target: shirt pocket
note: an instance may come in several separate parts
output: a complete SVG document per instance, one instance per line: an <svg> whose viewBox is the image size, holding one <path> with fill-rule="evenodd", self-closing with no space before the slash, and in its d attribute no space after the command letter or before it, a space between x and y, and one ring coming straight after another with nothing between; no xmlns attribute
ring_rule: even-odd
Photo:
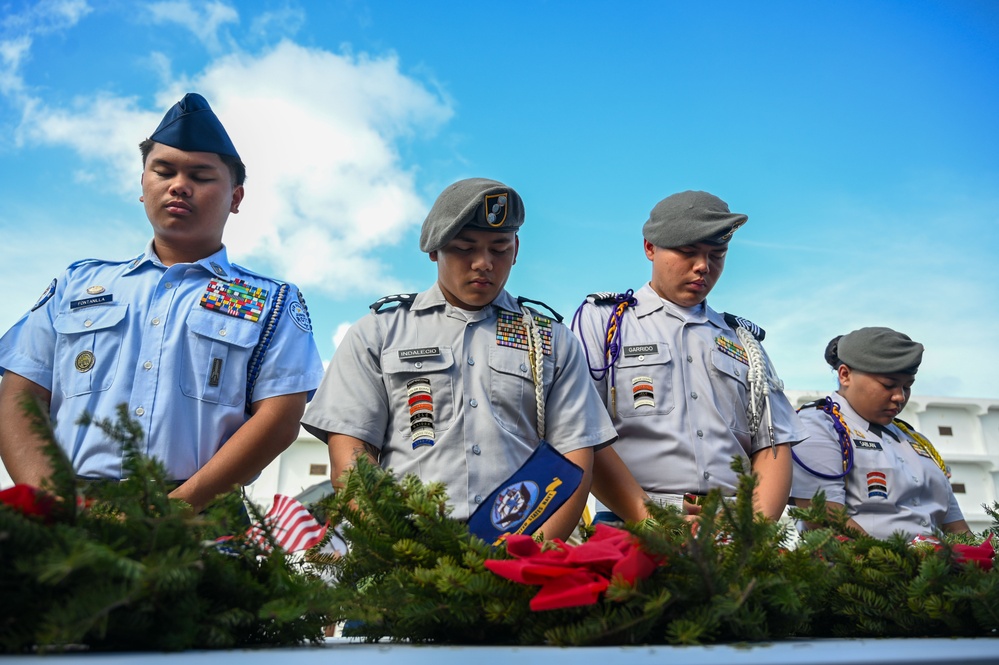
<svg viewBox="0 0 999 665"><path fill-rule="evenodd" d="M655 347L656 353L640 353L633 355L622 355L617 362L615 376L616 409L619 417L626 418L668 414L673 411L675 404L672 376L674 368L671 350L667 342L659 341L639 344L629 344L628 347L639 346Z"/></svg>
<svg viewBox="0 0 999 665"><path fill-rule="evenodd" d="M738 360L718 351L711 351L711 359L714 375L712 395L716 409L727 422L728 427L734 432L745 450L749 451L749 418L746 410L749 404L747 386L749 367Z"/></svg>
<svg viewBox="0 0 999 665"><path fill-rule="evenodd" d="M454 359L451 347L439 347L438 354L400 359L400 347L384 350L381 360L382 368L390 403L388 408L393 415L393 427L396 432L411 439L414 449L435 445L437 432L446 430L453 424L455 416Z"/></svg>
<svg viewBox="0 0 999 665"><path fill-rule="evenodd" d="M901 488L897 486L897 480L888 454L883 450L868 449L857 445L853 440L854 467L849 481L856 483L851 492L864 506L863 512L872 513L894 513ZM886 446L882 440L881 447Z"/></svg>
<svg viewBox="0 0 999 665"><path fill-rule="evenodd" d="M180 387L184 395L201 401L229 406L241 404L245 399L247 367L252 350L259 340L260 324L242 319L212 312L201 307L189 312L186 323L188 333L185 337L186 351L182 358L182 366L180 374Z"/></svg>
<svg viewBox="0 0 999 665"><path fill-rule="evenodd" d="M124 321L126 317L128 305L105 305L60 313L53 322L53 326L58 335L56 350L56 359L61 365L70 364L68 370L58 372L62 392L65 398L108 390L113 383L116 375L125 329Z"/></svg>
<svg viewBox="0 0 999 665"><path fill-rule="evenodd" d="M509 347L497 345L489 348L488 362L490 369L489 386L492 415L503 429L526 440L535 440L537 436L537 403L535 385L529 355L526 351ZM554 369L554 365L551 356L543 356L543 385L551 385ZM543 388L542 399L546 396Z"/></svg>

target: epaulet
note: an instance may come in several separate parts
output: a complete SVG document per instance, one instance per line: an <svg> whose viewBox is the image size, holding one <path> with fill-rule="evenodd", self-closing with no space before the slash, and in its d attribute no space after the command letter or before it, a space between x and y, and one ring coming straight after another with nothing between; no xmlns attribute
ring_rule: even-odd
<svg viewBox="0 0 999 665"><path fill-rule="evenodd" d="M529 303L541 306L550 312L555 320L559 323L563 322L563 317L555 310L543 302L522 297L518 297L517 300L518 305L522 305L525 303Z"/></svg>
<svg viewBox="0 0 999 665"><path fill-rule="evenodd" d="M893 418L893 423L899 423L905 427L910 430L915 431L915 429L912 425L898 417Z"/></svg>
<svg viewBox="0 0 999 665"><path fill-rule="evenodd" d="M809 408L819 408L823 407L826 399L822 398L803 404L796 409L798 411Z"/></svg>
<svg viewBox="0 0 999 665"><path fill-rule="evenodd" d="M67 269L71 269L85 265L102 264L109 265L124 264L132 261L135 259L117 260L115 261L92 258L88 258L75 261L69 265Z"/></svg>
<svg viewBox="0 0 999 665"><path fill-rule="evenodd" d="M373 313L378 313L381 308L385 305L394 303L398 303L397 307L403 307L407 309L411 306L418 293L410 293L406 294L399 294L382 297L370 305L369 308Z"/></svg>
<svg viewBox="0 0 999 665"><path fill-rule="evenodd" d="M616 304L623 295L612 292L596 292L586 296L585 301L597 305Z"/></svg>
<svg viewBox="0 0 999 665"><path fill-rule="evenodd" d="M230 263L230 265L252 277L274 283L279 287L287 283L276 278L256 272L236 263ZM233 275L225 275L223 270L222 274L217 270L215 270L216 274L223 277L233 278ZM217 267L217 264L213 264L213 269Z"/></svg>
<svg viewBox="0 0 999 665"><path fill-rule="evenodd" d="M733 314L725 313L723 315L726 322L733 328L742 328L750 332L758 341L762 342L765 337L765 330L754 323L748 320Z"/></svg>

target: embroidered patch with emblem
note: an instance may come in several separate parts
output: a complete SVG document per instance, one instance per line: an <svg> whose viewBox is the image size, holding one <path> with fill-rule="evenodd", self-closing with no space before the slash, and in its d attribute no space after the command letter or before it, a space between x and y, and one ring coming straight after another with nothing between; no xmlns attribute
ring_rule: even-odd
<svg viewBox="0 0 999 665"><path fill-rule="evenodd" d="M430 382L428 378L421 377L407 382L407 393L410 418L412 445L414 450L423 446L433 446L435 442L435 435L433 413L433 401Z"/></svg>
<svg viewBox="0 0 999 665"><path fill-rule="evenodd" d="M500 309L498 317L496 332L496 340L498 345L524 350L529 350L526 328L523 323L522 314ZM552 355L552 319L534 314L534 319L538 327L541 338L543 355Z"/></svg>
<svg viewBox="0 0 999 665"><path fill-rule="evenodd" d="M90 350L81 352L76 356L74 364L77 370L82 373L85 373L89 371L94 367L95 361L95 356Z"/></svg>
<svg viewBox="0 0 999 665"><path fill-rule="evenodd" d="M507 218L507 207L508 197L506 193L485 195L485 206L487 213L487 223L492 227L501 227Z"/></svg>
<svg viewBox="0 0 999 665"><path fill-rule="evenodd" d="M886 475L882 472L877 471L867 472L867 486L869 499L877 497L887 499L888 497L888 491Z"/></svg>
<svg viewBox="0 0 999 665"><path fill-rule="evenodd" d="M113 294L103 295L85 299L75 300L70 302L70 308L71 310L108 303L113 301Z"/></svg>
<svg viewBox="0 0 999 665"><path fill-rule="evenodd" d="M531 512L538 501L540 494L540 488L535 482L528 480L514 483L502 489L494 501L490 514L491 522L496 529L503 530L516 529Z"/></svg>
<svg viewBox="0 0 999 665"><path fill-rule="evenodd" d="M223 282L212 279L200 301L200 305L207 309L254 322L259 321L267 296L267 290L247 284L244 280L235 279L231 282Z"/></svg>
<svg viewBox="0 0 999 665"><path fill-rule="evenodd" d="M881 443L877 441L870 441L862 439L856 438L853 441L854 446L859 449L863 449L881 451L882 449Z"/></svg>
<svg viewBox="0 0 999 665"><path fill-rule="evenodd" d="M287 312L297 326L303 331L307 333L312 332L311 320L306 309L302 303L297 300L291 300L287 307Z"/></svg>
<svg viewBox="0 0 999 665"><path fill-rule="evenodd" d="M633 387L634 408L638 408L642 406L655 407L655 402L653 382L651 377L645 376L639 376L632 379Z"/></svg>
<svg viewBox="0 0 999 665"><path fill-rule="evenodd" d="M104 292L105 288L100 285L94 285L87 288L86 291L89 295L98 295Z"/></svg>
<svg viewBox="0 0 999 665"><path fill-rule="evenodd" d="M735 342L723 336L717 336L715 340L717 347L722 353L735 359L748 366L749 362L747 353L743 347Z"/></svg>
<svg viewBox="0 0 999 665"><path fill-rule="evenodd" d="M34 311L43 306L54 294L57 284L57 280L53 279L43 293L30 310Z"/></svg>

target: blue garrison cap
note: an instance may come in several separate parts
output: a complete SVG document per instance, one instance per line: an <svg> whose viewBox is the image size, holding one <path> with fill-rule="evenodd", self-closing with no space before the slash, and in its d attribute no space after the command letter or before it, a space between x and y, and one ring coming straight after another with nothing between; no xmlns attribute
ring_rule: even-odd
<svg viewBox="0 0 999 665"><path fill-rule="evenodd" d="M157 128L149 138L153 141L189 152L207 152L240 157L223 126L203 96L196 93L188 93L168 111Z"/></svg>

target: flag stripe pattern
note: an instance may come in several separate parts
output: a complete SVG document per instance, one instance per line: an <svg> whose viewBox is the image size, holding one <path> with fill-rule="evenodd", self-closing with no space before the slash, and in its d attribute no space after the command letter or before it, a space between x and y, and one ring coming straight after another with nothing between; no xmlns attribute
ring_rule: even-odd
<svg viewBox="0 0 999 665"><path fill-rule="evenodd" d="M289 553L307 549L319 543L327 532L328 524L319 524L304 506L292 497L276 494L271 508L262 520L270 528L272 537L277 545ZM259 523L250 527L247 532L247 539L258 544L262 549L269 550L270 546L263 527Z"/></svg>

